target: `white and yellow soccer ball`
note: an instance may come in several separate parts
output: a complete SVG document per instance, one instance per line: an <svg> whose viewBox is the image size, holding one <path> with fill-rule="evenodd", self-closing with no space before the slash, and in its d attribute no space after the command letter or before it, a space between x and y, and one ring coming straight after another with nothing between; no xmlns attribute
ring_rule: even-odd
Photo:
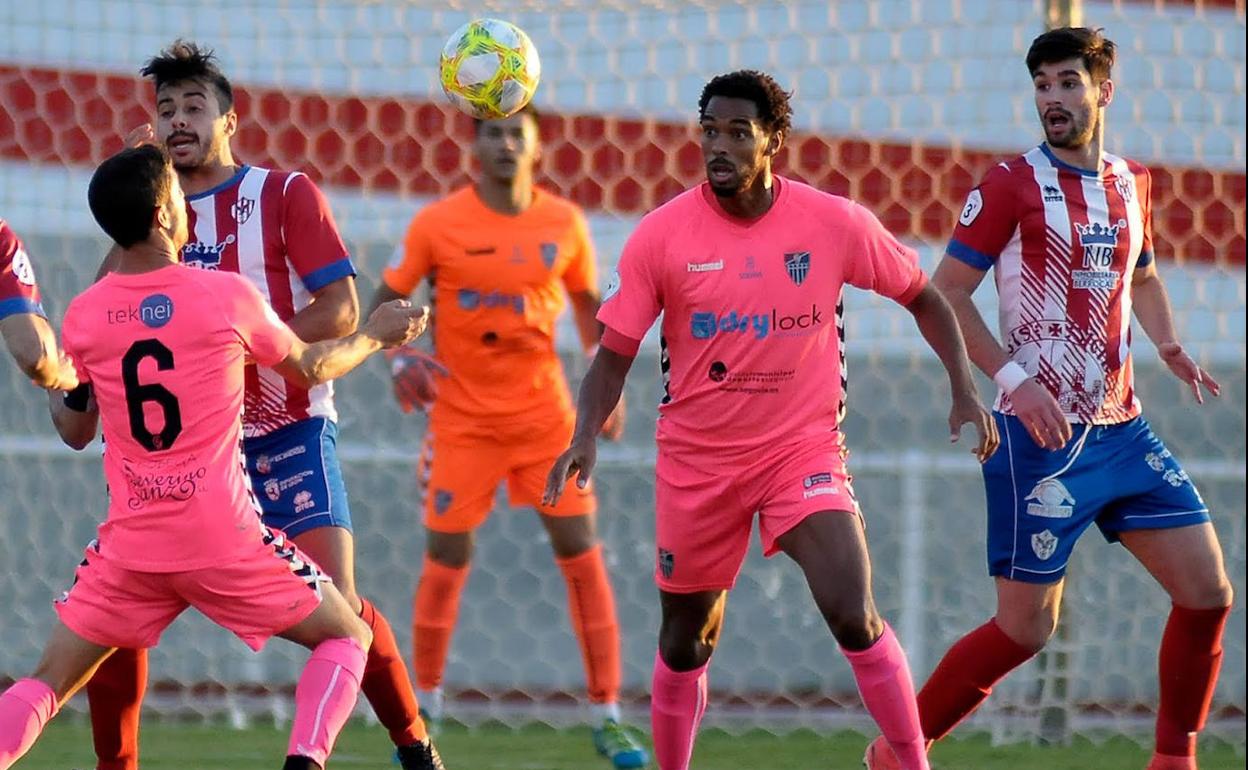
<svg viewBox="0 0 1248 770"><path fill-rule="evenodd" d="M442 88L450 100L458 109L476 118L485 120L505 118L522 109L532 98L540 80L540 62L537 50L526 33L518 27L505 21L487 18L470 21L454 32L445 44L440 59L440 80Z"/></svg>

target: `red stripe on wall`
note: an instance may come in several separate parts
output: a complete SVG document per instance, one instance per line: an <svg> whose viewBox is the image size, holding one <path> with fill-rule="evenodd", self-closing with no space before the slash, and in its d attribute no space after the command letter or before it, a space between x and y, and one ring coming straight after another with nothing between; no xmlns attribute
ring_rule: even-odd
<svg viewBox="0 0 1248 770"><path fill-rule="evenodd" d="M304 171L318 183L405 195L442 195L469 180L472 122L443 103L383 97L358 97L241 86L235 89L241 124L234 145L238 159L258 166ZM938 243L947 238L968 191L992 163L1014 153L908 143L887 142L796 133L777 158L778 171L834 193L851 197L870 207L896 234ZM545 146L542 182L591 210L624 215L640 215L703 178L696 126L645 119L550 113L541 119ZM0 157L35 163L91 166L119 149L128 130L150 119L151 85L139 79L110 74L0 64ZM1160 165L1154 167L1154 240L1158 256L1241 266L1245 264L1245 174L1231 171Z"/></svg>

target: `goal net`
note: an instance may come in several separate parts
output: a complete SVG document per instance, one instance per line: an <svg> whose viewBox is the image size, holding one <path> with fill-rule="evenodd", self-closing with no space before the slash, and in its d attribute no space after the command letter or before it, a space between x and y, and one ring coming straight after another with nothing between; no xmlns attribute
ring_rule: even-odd
<svg viewBox="0 0 1248 770"><path fill-rule="evenodd" d="M778 160L781 172L865 203L934 267L968 190L991 164L1038 141L1023 54L1046 20L1041 0L786 0L537 0L474 3L420 0L227 0L211 5L183 0L0 0L0 213L25 239L54 321L90 279L107 247L87 211L85 189L92 168L153 112L151 87L136 78L141 63L179 35L215 47L238 91L237 157L246 163L305 171L325 189L356 262L364 302L414 210L471 179L470 121L448 109L438 90L435 62L445 37L470 17L496 15L526 29L542 54L542 183L586 207L605 275L639 216L702 177L694 119L700 87L714 74L738 68L765 68L794 92L795 131ZM1083 2L1083 23L1102 27L1120 45L1116 99L1108 115L1108 146L1154 169L1155 244L1183 338L1195 356L1225 384L1224 396L1198 408L1136 330L1139 389L1152 422L1199 485L1213 512L1237 593L1245 595L1244 2ZM856 291L847 296L850 466L869 521L879 607L898 630L921 683L949 644L991 615L994 595L984 567L984 502L978 467L964 445L947 445L945 375L902 310ZM1155 657L1169 601L1124 550L1088 536L1072 562L1063 630L1048 651L1005 681L975 722L1005 739L1122 733L1146 737L1157 700ZM449 713L463 720L575 722L583 684L561 580L536 518L501 502L481 535L447 671ZM68 586L80 551L106 507L98 447L74 454L56 442L40 396L10 363L0 363L0 662L0 680L30 670L52 616L50 600ZM867 726L850 675L793 564L753 553L735 590L712 678L711 724L773 728ZM383 362L374 361L339 384L342 452L357 530L359 587L389 615L408 650L412 593L423 547L413 466L426 423L394 408ZM644 707L658 623L653 585L653 422L659 387L657 351L648 345L629 380L630 422L624 442L603 447L600 520L622 620L627 708ZM303 653L277 642L257 656L199 617L185 617L152 655L152 707L165 714L284 715ZM1243 744L1245 702L1243 601L1228 624L1223 676L1214 700L1213 732ZM572 377L584 372L569 323L560 328ZM990 286L979 293L985 314L996 313Z"/></svg>

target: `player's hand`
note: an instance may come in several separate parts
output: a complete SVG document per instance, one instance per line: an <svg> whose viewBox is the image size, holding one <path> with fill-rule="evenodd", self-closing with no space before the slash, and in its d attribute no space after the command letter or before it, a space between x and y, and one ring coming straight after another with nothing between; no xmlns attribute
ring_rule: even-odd
<svg viewBox="0 0 1248 770"><path fill-rule="evenodd" d="M1157 350L1162 360L1176 377L1189 385L1197 402L1204 404L1201 386L1215 397L1220 395L1220 385L1187 354L1179 343L1170 342L1158 345Z"/></svg>
<svg viewBox="0 0 1248 770"><path fill-rule="evenodd" d="M615 407L605 421L601 430L601 434L606 440L613 441L619 441L623 436L626 418L626 410L624 398L622 394Z"/></svg>
<svg viewBox="0 0 1248 770"><path fill-rule="evenodd" d="M577 487L584 489L588 484L596 462L596 441L591 441L579 443L575 442L557 458L548 475L547 482L542 501L543 506L554 506L562 496L567 480L577 474Z"/></svg>
<svg viewBox="0 0 1248 770"><path fill-rule="evenodd" d="M988 460L999 446L999 435L996 424L988 410L984 407L976 392L967 392L954 397L949 419L951 434L951 442L958 442L963 424L971 423L976 430L978 442L972 452L982 464Z"/></svg>
<svg viewBox="0 0 1248 770"><path fill-rule="evenodd" d="M420 335L426 329L430 316L429 306L413 307L408 300L396 299L381 305L372 313L362 329L362 333L377 340L386 348L391 348L406 344Z"/></svg>
<svg viewBox="0 0 1248 770"><path fill-rule="evenodd" d="M52 381L44 386L48 391L72 391L80 384L76 369L71 359L62 351L58 351L58 363L55 377Z"/></svg>
<svg viewBox="0 0 1248 770"><path fill-rule="evenodd" d="M146 144L158 144L153 125L149 123L145 123L131 130L126 136L124 141L127 148L136 148Z"/></svg>
<svg viewBox="0 0 1248 770"><path fill-rule="evenodd" d="M1051 393L1033 377L1026 380L1016 388L1009 398L1015 414L1022 422L1037 445L1053 451L1060 449L1068 443L1072 436L1072 427Z"/></svg>
<svg viewBox="0 0 1248 770"><path fill-rule="evenodd" d="M386 352L386 357L390 360L393 391L397 402L404 413L410 413L414 410L425 411L436 399L438 392L437 377L449 377L449 370L429 354L415 348L405 346Z"/></svg>

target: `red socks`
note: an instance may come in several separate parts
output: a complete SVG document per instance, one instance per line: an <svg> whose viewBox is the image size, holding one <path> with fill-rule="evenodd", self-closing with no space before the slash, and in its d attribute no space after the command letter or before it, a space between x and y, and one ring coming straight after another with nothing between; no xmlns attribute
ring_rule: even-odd
<svg viewBox="0 0 1248 770"><path fill-rule="evenodd" d="M1204 726L1215 687L1223 655L1222 633L1231 608L1191 609L1173 605L1162 639L1159 656L1160 702L1156 728L1156 750L1158 754L1180 757L1195 756L1197 734Z"/></svg>
<svg viewBox="0 0 1248 770"><path fill-rule="evenodd" d="M406 667L390 625L383 615L366 599L361 598L362 608L360 616L373 632L373 641L369 651L360 689L369 701L382 725L386 727L395 746L405 746L428 738L426 727L419 714L419 708Z"/></svg>
<svg viewBox="0 0 1248 770"><path fill-rule="evenodd" d="M97 670L86 687L98 770L138 770L138 746L141 705L148 679L148 655L146 650L117 649Z"/></svg>
<svg viewBox="0 0 1248 770"><path fill-rule="evenodd" d="M929 740L940 740L987 698L995 684L1008 673L1032 657L1034 653L1018 644L1004 633L993 619L965 636L951 647L918 694L917 699L924 736Z"/></svg>

